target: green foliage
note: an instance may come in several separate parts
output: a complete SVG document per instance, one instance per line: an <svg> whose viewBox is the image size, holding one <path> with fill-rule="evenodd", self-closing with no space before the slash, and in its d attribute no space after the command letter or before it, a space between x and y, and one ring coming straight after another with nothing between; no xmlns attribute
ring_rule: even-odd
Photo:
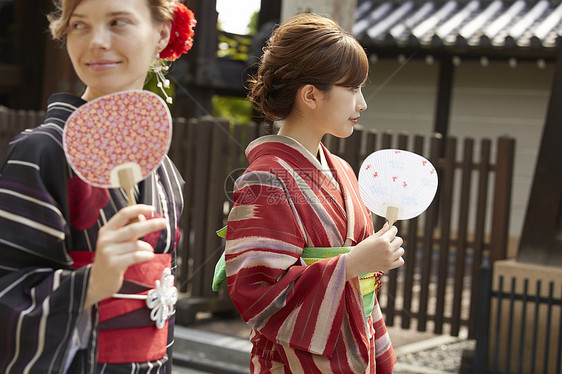
<svg viewBox="0 0 562 374"><path fill-rule="evenodd" d="M214 95L212 98L213 111L212 116L218 118L226 118L231 124L236 123L246 123L251 121L252 115L252 109L250 101L244 98Z"/></svg>
<svg viewBox="0 0 562 374"><path fill-rule="evenodd" d="M249 31L248 35L240 35L223 32L220 22L217 23L217 29L221 31L218 37L217 57L243 61L247 60L250 51L252 40L251 36L256 34L258 30L258 24L259 12L254 12L251 16L247 27Z"/></svg>
<svg viewBox="0 0 562 374"><path fill-rule="evenodd" d="M256 35L258 31L258 25L259 15L259 11L255 12L254 12L251 17L247 27L248 27L249 33L248 35Z"/></svg>
<svg viewBox="0 0 562 374"><path fill-rule="evenodd" d="M218 42L217 57L223 58L227 58L235 60L245 61L248 57L250 51L252 40L250 36L237 35L235 34L219 33L218 38Z"/></svg>

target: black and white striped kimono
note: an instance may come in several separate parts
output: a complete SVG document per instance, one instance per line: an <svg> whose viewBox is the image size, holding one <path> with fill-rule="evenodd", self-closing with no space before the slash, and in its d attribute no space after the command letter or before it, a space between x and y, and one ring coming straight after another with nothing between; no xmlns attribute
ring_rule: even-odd
<svg viewBox="0 0 562 374"><path fill-rule="evenodd" d="M75 268L70 254L74 251L95 251L98 230L106 221L127 204L126 196L121 189L104 189L91 187L80 180L67 164L62 145L62 135L65 122L73 111L85 102L77 96L60 93L50 98L44 123L36 128L24 131L11 142L0 170L0 373L28 373L167 373L171 372L171 347L173 339L173 318L168 322L168 352L160 359L147 362L115 364L97 364L98 311L96 307L82 310L89 277L90 266ZM175 249L179 235L178 227L183 206L182 190L184 182L171 161L166 157L156 171L138 185L136 192L138 202L154 206L158 214L168 219L169 227L150 239L157 253L172 253L172 270L175 265Z"/></svg>

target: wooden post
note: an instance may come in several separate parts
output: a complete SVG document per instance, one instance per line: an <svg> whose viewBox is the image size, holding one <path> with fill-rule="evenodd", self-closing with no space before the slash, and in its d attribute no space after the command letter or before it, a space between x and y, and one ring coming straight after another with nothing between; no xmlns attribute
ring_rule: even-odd
<svg viewBox="0 0 562 374"><path fill-rule="evenodd" d="M450 112L452 91L454 74L454 68L451 57L448 56L441 58L440 63L438 86L436 105L434 128L434 132L439 133L446 139L448 132Z"/></svg>
<svg viewBox="0 0 562 374"><path fill-rule="evenodd" d="M511 199L513 170L514 166L515 140L509 137L499 137L497 145L497 152L495 170L495 179L491 235L490 264L497 260L501 260L507 258L507 248Z"/></svg>
<svg viewBox="0 0 562 374"><path fill-rule="evenodd" d="M557 61L542 139L524 225L517 257L518 261L545 265L562 266L562 174L560 170L562 135L562 108L560 104L562 97L562 40L558 37L558 50Z"/></svg>
<svg viewBox="0 0 562 374"><path fill-rule="evenodd" d="M200 117L212 113L212 97L216 90L213 88L212 79L217 76L219 67L216 60L216 53L218 45L218 35L217 24L218 14L216 11L216 0L198 0L189 2L189 7L193 11L198 22L195 31L193 49L186 55L177 60L175 64L184 64L189 67L191 79L188 84L188 91L179 88L176 92L175 102L173 108L173 116L196 117Z"/></svg>

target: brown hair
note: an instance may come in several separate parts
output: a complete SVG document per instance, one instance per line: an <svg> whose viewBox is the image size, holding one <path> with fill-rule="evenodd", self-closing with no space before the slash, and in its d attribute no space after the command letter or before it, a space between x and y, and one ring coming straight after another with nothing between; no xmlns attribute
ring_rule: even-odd
<svg viewBox="0 0 562 374"><path fill-rule="evenodd" d="M300 14L287 20L274 31L264 49L256 75L249 80L249 98L257 111L262 112L267 120L281 120L287 117L292 109L297 90L304 85L312 84L322 91L328 92L334 84L349 87L361 86L368 75L369 63L365 51L355 38L345 31L335 21L322 16L311 14Z"/></svg>
<svg viewBox="0 0 562 374"><path fill-rule="evenodd" d="M54 40L61 40L65 39L68 31L68 24L71 16L78 5L83 0L54 0L55 10L47 16L50 23L49 27ZM153 20L159 22L172 21L174 13L172 6L173 0L146 0L151 10Z"/></svg>

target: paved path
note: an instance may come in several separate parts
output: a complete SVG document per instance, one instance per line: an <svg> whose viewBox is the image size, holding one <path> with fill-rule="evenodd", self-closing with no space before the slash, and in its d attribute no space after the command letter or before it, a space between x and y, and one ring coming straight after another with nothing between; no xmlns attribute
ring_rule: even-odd
<svg viewBox="0 0 562 374"><path fill-rule="evenodd" d="M207 373L220 374L248 374L249 359L251 347L251 343L246 339L239 336L225 335L227 331L232 334L240 327L236 321L220 321L215 323L194 328L175 325L174 359L176 363L173 370L173 374L203 374ZM437 335L401 329L397 327L390 327L389 331L399 363L395 366L394 374L441 374L458 373L463 349L473 346L472 341L467 341L465 333L458 337L453 337L445 335ZM238 335L244 333L243 328Z"/></svg>

